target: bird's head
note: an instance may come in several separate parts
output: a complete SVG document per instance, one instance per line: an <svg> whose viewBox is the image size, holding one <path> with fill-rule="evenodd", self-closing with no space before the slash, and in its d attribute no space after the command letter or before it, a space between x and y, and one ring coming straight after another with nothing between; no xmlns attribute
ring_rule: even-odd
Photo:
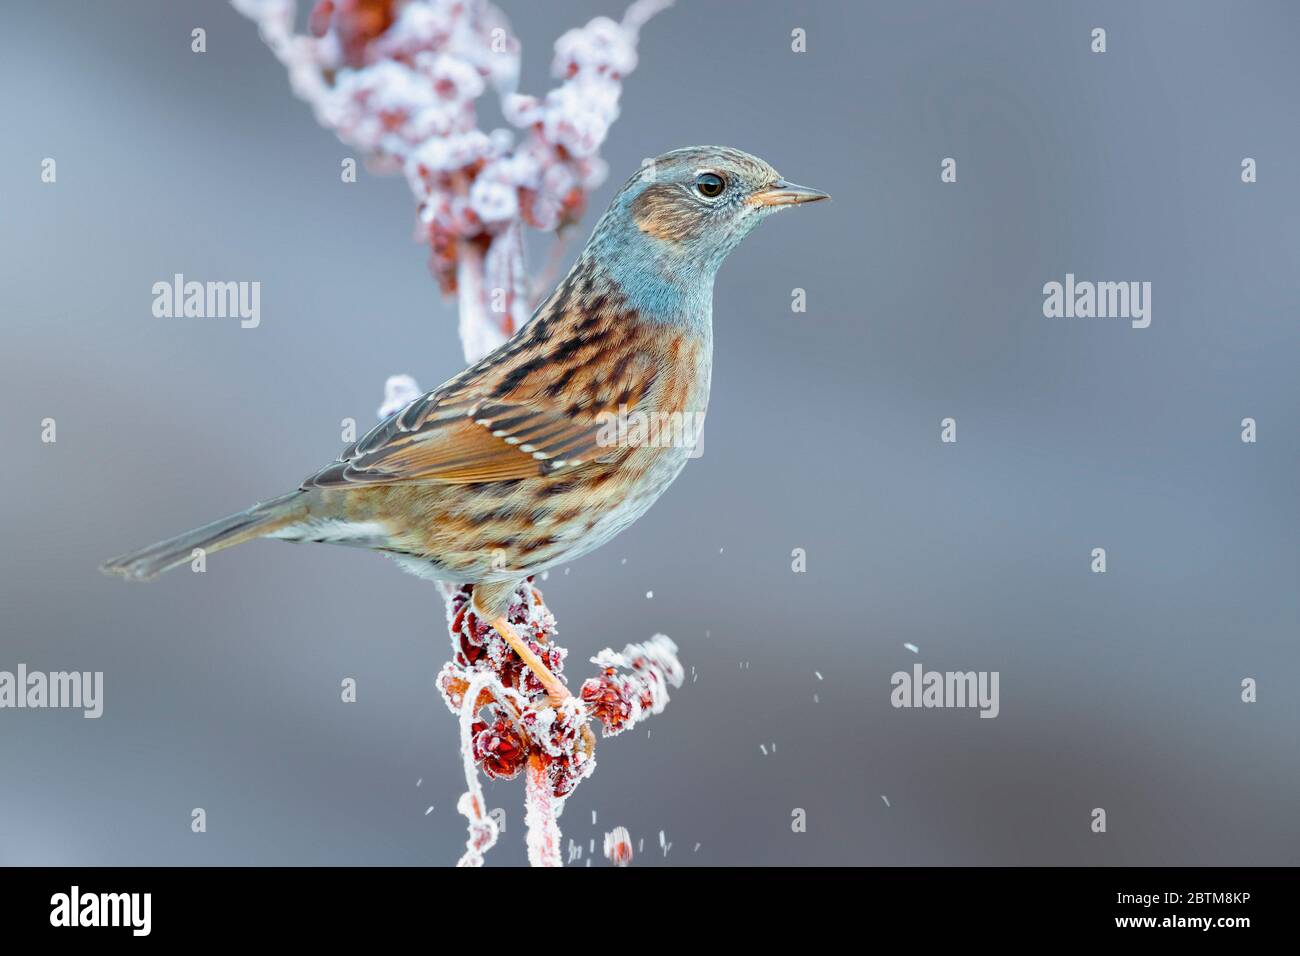
<svg viewBox="0 0 1300 956"><path fill-rule="evenodd" d="M671 151L645 163L615 198L592 237L588 249L608 265L622 264L652 271L668 281L682 285L711 281L722 261L757 224L775 212L790 206L830 198L824 192L786 182L772 166L757 157L731 147L697 146Z"/></svg>

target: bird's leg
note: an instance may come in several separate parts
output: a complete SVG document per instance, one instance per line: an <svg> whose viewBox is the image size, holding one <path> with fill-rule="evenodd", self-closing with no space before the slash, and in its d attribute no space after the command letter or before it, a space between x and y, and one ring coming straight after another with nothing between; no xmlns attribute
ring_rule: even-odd
<svg viewBox="0 0 1300 956"><path fill-rule="evenodd" d="M518 635L506 617L502 615L492 620L492 626L497 632L518 655L540 681L552 706L558 706L571 695L568 689L550 670L546 665Z"/></svg>
<svg viewBox="0 0 1300 956"><path fill-rule="evenodd" d="M549 669L545 664L517 634L505 616L501 616L491 622L493 627L540 680L547 694L548 700L552 707L557 707L572 695L570 691ZM584 752L589 756L595 752L595 735L585 721L580 729Z"/></svg>
<svg viewBox="0 0 1300 956"><path fill-rule="evenodd" d="M524 581L477 583L473 588L471 606L480 621L490 621L494 629L540 681L551 705L557 707L571 696L566 686L558 679L509 622L506 612L512 600L512 596Z"/></svg>

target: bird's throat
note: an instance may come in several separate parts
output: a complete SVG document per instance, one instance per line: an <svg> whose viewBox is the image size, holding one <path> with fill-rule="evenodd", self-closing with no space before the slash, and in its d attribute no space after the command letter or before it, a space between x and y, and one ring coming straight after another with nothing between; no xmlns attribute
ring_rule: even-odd
<svg viewBox="0 0 1300 956"><path fill-rule="evenodd" d="M593 275L598 285L606 285L625 302L628 310L640 320L677 327L705 335L710 330L714 271L698 269L654 248L655 241L632 241L610 248L587 249L575 267Z"/></svg>

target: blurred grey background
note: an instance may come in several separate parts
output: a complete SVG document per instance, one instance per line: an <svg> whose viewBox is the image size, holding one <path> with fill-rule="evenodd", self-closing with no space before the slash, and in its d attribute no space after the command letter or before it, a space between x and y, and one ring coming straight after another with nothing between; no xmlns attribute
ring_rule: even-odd
<svg viewBox="0 0 1300 956"><path fill-rule="evenodd" d="M1299 9L1289 3L683 3L649 24L604 155L612 168L568 254L640 159L696 142L739 145L835 199L768 222L724 266L715 291L715 381L704 455L632 531L544 583L576 681L597 649L667 632L697 676L646 729L598 746L599 768L568 803L563 831L583 847L617 824L646 841L640 864L1283 864L1300 862L1297 784L1298 304ZM414 203L400 178L339 179L340 159L355 153L318 126L249 22L221 2L53 2L9 5L0 46L5 102L0 138L0 419L7 456L0 563L0 668L104 670L105 713L0 710L0 862L11 864L451 864L463 845L456 725L432 686L449 651L439 595L377 555L263 541L144 587L100 577L97 562L289 489L340 451L340 419L371 423L387 374L406 371L428 388L462 368L453 304L440 300L412 231ZM262 323L152 318L150 285L173 275L262 282ZM929 669L1000 671L1001 714L891 708L889 675L919 662ZM1042 317L1042 285L1065 277L1153 282L1153 324ZM502 2L524 44L523 90L545 92L554 38L596 14L622 15L622 0ZM521 781L488 787L509 826L490 863L524 863ZM1108 574L1089 573L1091 548L1108 549ZM940 444L939 421L957 418L959 443ZM207 28L208 53L190 53L192 27ZM1108 53L1088 51L1094 26L1108 30ZM57 185L40 183L42 158L58 160ZM942 158L958 160L958 183L939 182ZM1108 833L1089 832L1092 808L1108 810ZM1244 416L1258 419L1258 444L1238 438ZM207 809L208 833L190 833L192 807ZM358 703L340 702L340 680L357 678ZM1242 678L1258 679L1258 703L1240 701ZM1259 183L1240 182L1245 156L1258 160ZM44 417L57 419L57 444L40 443ZM807 53L790 52L792 28L807 30ZM807 549L807 573L791 573L794 547ZM791 313L793 288L807 290L807 313ZM807 833L791 832L793 809L807 811Z"/></svg>

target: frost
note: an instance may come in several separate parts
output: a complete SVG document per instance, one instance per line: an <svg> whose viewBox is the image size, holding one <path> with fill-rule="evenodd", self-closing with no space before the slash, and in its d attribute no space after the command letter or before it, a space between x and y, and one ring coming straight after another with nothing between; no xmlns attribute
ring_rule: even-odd
<svg viewBox="0 0 1300 956"><path fill-rule="evenodd" d="M604 671L601 676L587 680L581 690L581 698L590 705L603 726L603 736L615 736L632 727L648 716L661 713L669 701L668 686L680 687L684 680L684 670L677 657L677 646L667 635L657 634L644 644L628 644L620 654L606 648L591 660ZM619 673L620 667L631 673Z"/></svg>
<svg viewBox="0 0 1300 956"><path fill-rule="evenodd" d="M517 192L508 181L480 178L474 183L470 193L470 207L483 223L493 223L513 220L518 215L519 209Z"/></svg>
<svg viewBox="0 0 1300 956"><path fill-rule="evenodd" d="M531 758L525 786L525 823L527 831L526 841L530 866L561 866L560 848L561 834L557 822L560 810L555 804L560 803L551 791L544 764L537 758Z"/></svg>
<svg viewBox="0 0 1300 956"><path fill-rule="evenodd" d="M593 658L603 673L583 683L580 694L555 703L546 694L540 682L492 625L479 619L473 607L471 585L451 589L446 612L454 657L441 670L435 682L449 709L460 716L462 755L469 789L461 803L471 808L483 806L478 771L498 780L524 775L529 857L533 865L561 865L558 819L565 799L595 770L594 737L588 725L593 718L602 721L605 736L613 736L660 711L668 704L668 686L681 687L684 675L673 641L660 633L645 642L628 644L621 653L606 648ZM562 678L567 652L556 644L556 620L530 581L516 590L506 619L553 674ZM471 823L466 865L482 861L471 853L484 821L467 813Z"/></svg>
<svg viewBox="0 0 1300 956"><path fill-rule="evenodd" d="M395 375L389 377L385 384L385 395L384 400L378 411L379 418L384 418L404 407L416 398L423 394L417 382L410 375Z"/></svg>
<svg viewBox="0 0 1300 956"><path fill-rule="evenodd" d="M477 708L476 704L480 692L490 689L496 682L492 674L484 673L477 675L467 683L460 712L461 748L468 788L458 801L457 810L467 817L469 834L465 853L458 862L458 866L482 866L483 854L495 844L499 834L495 820L487 814L484 800L475 765L472 743L472 725Z"/></svg>

